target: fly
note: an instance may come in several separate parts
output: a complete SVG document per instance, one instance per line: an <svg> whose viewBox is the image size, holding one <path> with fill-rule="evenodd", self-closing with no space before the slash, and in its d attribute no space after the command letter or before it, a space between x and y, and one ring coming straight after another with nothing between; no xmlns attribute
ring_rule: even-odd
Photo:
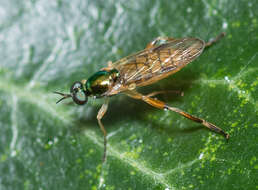
<svg viewBox="0 0 258 190"><path fill-rule="evenodd" d="M54 92L62 96L62 98L56 102L58 103L67 98L71 97L76 104L83 105L87 103L89 97L106 98L104 103L98 112L97 116L97 120L104 137L104 146L103 163L106 159L107 133L101 121L108 108L108 97L121 93L125 94L132 98L141 100L154 107L164 110L169 110L177 113L195 122L199 123L213 131L222 134L227 139L229 138L229 134L225 132L220 128L213 124L201 118L192 115L178 108L169 106L164 102L152 97L158 94L164 93L166 91L156 91L146 95L137 92L136 88L149 85L169 76L180 70L199 56L205 48L210 46L224 36L226 33L222 33L214 39L206 43L202 40L197 38L183 38L179 39L167 37L159 37L150 42L145 49L115 62L108 62L108 66L95 73L86 80L78 81L74 82L70 89L70 93L66 94L58 92Z"/></svg>

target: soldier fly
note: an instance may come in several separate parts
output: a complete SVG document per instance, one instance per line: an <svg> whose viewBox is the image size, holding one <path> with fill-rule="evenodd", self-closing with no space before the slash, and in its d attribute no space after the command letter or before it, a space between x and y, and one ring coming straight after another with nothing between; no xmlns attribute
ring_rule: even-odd
<svg viewBox="0 0 258 190"><path fill-rule="evenodd" d="M164 102L152 97L165 91L156 91L150 94L144 95L136 91L137 86L138 87L149 85L169 76L180 70L199 56L205 48L210 46L226 34L222 33L214 39L206 43L202 40L197 38L183 38L179 39L167 37L159 37L150 42L145 49L115 62L108 62L108 67L103 68L91 76L86 80L78 81L74 82L70 89L70 94L66 94L58 92L55 93L63 96L57 103L67 98L71 97L76 104L83 105L87 103L88 97L101 98L105 98L105 102L98 112L97 117L98 123L103 133L104 139L104 146L103 163L106 159L107 133L101 120L108 108L108 97L121 93L125 94L132 98L141 100L152 106L160 109L173 111L195 122L199 123L213 131L222 134L227 140L230 136L217 126L205 120L192 115L178 108L169 106Z"/></svg>

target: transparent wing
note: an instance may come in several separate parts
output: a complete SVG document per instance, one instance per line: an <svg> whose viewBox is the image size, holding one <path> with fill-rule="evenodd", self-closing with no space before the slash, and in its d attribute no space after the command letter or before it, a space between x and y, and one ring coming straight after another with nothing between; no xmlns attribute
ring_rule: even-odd
<svg viewBox="0 0 258 190"><path fill-rule="evenodd" d="M113 67L119 71L120 75L120 83L125 85L129 85L134 82L138 86L142 86L150 84L155 82L172 74L176 72L186 65L192 61L201 54L205 46L205 42L199 39L195 38L184 38L182 39L175 39L174 41L168 42L150 49L146 49L137 53L124 58L114 63L113 62Z"/></svg>

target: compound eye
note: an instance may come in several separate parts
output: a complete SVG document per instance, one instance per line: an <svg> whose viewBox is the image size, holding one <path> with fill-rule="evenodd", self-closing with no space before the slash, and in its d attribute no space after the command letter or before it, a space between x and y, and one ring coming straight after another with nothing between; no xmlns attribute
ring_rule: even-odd
<svg viewBox="0 0 258 190"><path fill-rule="evenodd" d="M70 89L70 93L72 94L79 91L81 88L82 90L82 83L78 81L74 82Z"/></svg>
<svg viewBox="0 0 258 190"><path fill-rule="evenodd" d="M71 95L73 100L76 104L81 105L85 104L87 102L88 98L85 92L84 90L83 92L83 86L81 82L76 82L71 86L70 91Z"/></svg>

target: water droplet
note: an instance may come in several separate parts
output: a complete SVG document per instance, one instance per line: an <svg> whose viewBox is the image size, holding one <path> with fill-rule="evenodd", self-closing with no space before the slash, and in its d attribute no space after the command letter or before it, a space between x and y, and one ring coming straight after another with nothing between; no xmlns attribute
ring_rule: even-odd
<svg viewBox="0 0 258 190"><path fill-rule="evenodd" d="M201 153L199 157L199 159L202 159L204 155L204 153Z"/></svg>
<svg viewBox="0 0 258 190"><path fill-rule="evenodd" d="M228 82L230 82L229 78L227 77L229 76L225 76L224 79Z"/></svg>
<svg viewBox="0 0 258 190"><path fill-rule="evenodd" d="M227 22L223 22L222 28L225 29L228 27L228 23Z"/></svg>
<svg viewBox="0 0 258 190"><path fill-rule="evenodd" d="M58 142L58 138L56 137L54 137L54 143L57 143Z"/></svg>
<svg viewBox="0 0 258 190"><path fill-rule="evenodd" d="M16 150L13 150L11 153L11 157L17 156L15 155L17 154Z"/></svg>

